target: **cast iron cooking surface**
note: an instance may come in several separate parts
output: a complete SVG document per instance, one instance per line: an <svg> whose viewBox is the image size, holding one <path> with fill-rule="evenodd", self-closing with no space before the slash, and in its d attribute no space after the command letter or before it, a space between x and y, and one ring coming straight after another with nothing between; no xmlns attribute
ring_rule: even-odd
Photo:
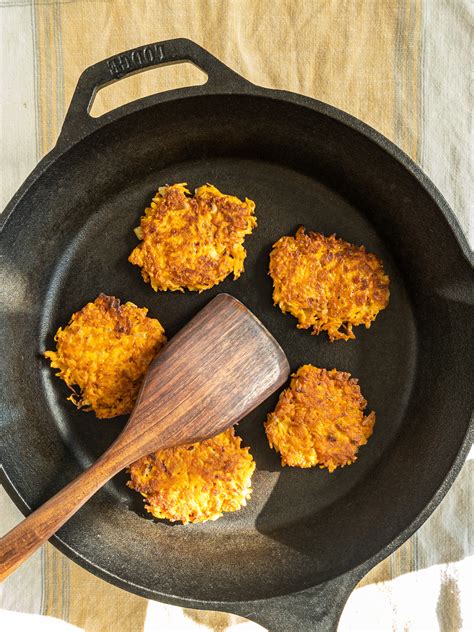
<svg viewBox="0 0 474 632"><path fill-rule="evenodd" d="M102 291L150 308L150 315L160 319L169 337L174 334L218 292L228 292L245 303L271 331L286 352L292 371L305 363L352 372L359 379L370 410L377 410L377 422L375 434L355 465L332 474L316 469L280 468L278 455L269 448L262 425L266 415L276 403L277 393L239 425L239 432L251 450L258 466L253 481L253 496L247 507L238 513L227 514L217 522L183 527L156 522L154 537L172 532L174 540L185 536L186 546L203 551L204 547L240 547L239 539L256 529L260 534L291 530L294 524L315 516L329 505L349 494L352 487L366 475L391 443L402 420L412 384L414 365L415 325L406 289L388 251L361 212L316 179L271 163L254 160L216 158L211 161L189 161L155 172L127 187L121 182L113 195L99 202L58 263L50 288L50 298L43 313L41 348L53 348L52 334L71 314ZM210 181L223 191L255 200L258 227L245 243L248 251L244 273L235 283L230 279L209 291L201 293L156 293L142 281L139 268L128 263L127 256L137 242L133 229L158 186L185 181L191 189ZM328 234L334 233L356 244L363 244L382 258L391 280L390 307L381 313L370 330L358 327L355 341L329 343L326 334L312 337L308 331L297 330L295 318L284 315L272 305L272 283L267 271L271 246L281 235L294 233L299 225ZM103 452L125 423L125 418L109 421L98 421L93 414L76 411L66 399L68 390L45 364L42 373L52 417L71 452L84 468ZM142 517L146 516L141 496L125 487L126 475L117 477L108 487L107 494ZM394 358L381 369L382 358L388 355Z"/></svg>
<svg viewBox="0 0 474 632"><path fill-rule="evenodd" d="M218 292L228 292L248 306L280 342L293 370L305 363L348 371L358 378L369 408L378 414L374 434L354 465L330 473L317 469L280 468L278 455L269 449L262 426L267 412L275 406L277 393L239 424L239 431L257 461L252 497L246 508L205 525L174 525L147 518L140 495L126 488L124 472L104 487L58 532L64 548L105 576L143 594L207 601L254 600L301 590L349 570L379 552L412 523L442 483L453 462L466 431L465 403L460 338L455 326L463 305L438 296L433 288L442 284L449 261L453 270L466 270L457 242L447 230L433 199L399 162L366 137L338 121L310 109L261 97L219 95L191 98L156 105L119 119L83 140L54 162L20 201L5 230L7 278L13 279L5 316L14 343L9 352L11 371L5 376L11 408L4 419L9 455L23 454L23 461L11 458L4 464L7 474L27 506L37 506L93 461L122 429L126 419L96 420L93 414L78 411L66 400L67 390L39 354L53 345L53 334L77 310L103 292L149 307L149 315L160 319L169 338ZM140 269L126 261L137 240L132 230L159 185L185 181L192 189L208 181L226 192L255 200L258 226L245 243L248 252L243 275L202 293L155 293L141 278ZM391 280L389 308L381 312L369 330L358 326L355 341L329 343L325 333L317 336L295 328L296 320L272 306L272 283L267 274L270 247L281 235L292 234L302 223L308 229L334 234L381 256ZM446 434L442 421L451 413L452 425ZM436 236L444 231L442 251Z"/></svg>
<svg viewBox="0 0 474 632"><path fill-rule="evenodd" d="M292 371L306 363L350 372L359 378L369 409L377 411L376 431L368 446L361 449L358 464L329 475L326 471L280 468L278 455L268 447L262 423L277 399L276 394L238 426L239 432L251 448L257 463L252 500L246 509L204 526L190 528L198 539L206 532L226 532L230 536L242 528L257 523L260 528L284 528L315 514L346 494L371 468L392 440L401 422L411 388L414 364L415 325L406 290L388 251L361 213L317 180L270 163L235 159L216 159L211 162L186 162L154 173L133 185L119 189L96 207L59 262L51 284L50 297L43 315L41 348L54 348L52 336L59 325L64 325L71 314L102 291L150 308L149 315L159 319L170 338L218 292L227 292L238 298L254 312L279 341L288 357ZM159 185L187 181L192 190L204 182L211 182L223 191L255 200L258 226L246 242L248 252L244 274L235 282L229 279L209 291L201 293L155 292L142 281L139 268L128 263L127 256L138 242L132 230ZM294 233L299 224L326 234L334 233L356 244L363 244L382 258L391 280L390 307L382 312L370 330L358 327L355 341L329 343L327 335L311 336L309 331L297 330L295 318L283 314L272 305L272 282L268 274L269 253L272 245L281 235ZM66 400L68 389L46 365L42 373L52 416L70 450L84 467L97 458L123 426L125 419L99 422L93 414L75 410ZM121 478L109 487L118 499L126 499L135 509L142 506L141 496L125 488ZM280 490L293 499L292 503L267 502L278 479ZM392 362L380 364L387 354L393 357ZM168 526L158 525L157 529L167 530Z"/></svg>

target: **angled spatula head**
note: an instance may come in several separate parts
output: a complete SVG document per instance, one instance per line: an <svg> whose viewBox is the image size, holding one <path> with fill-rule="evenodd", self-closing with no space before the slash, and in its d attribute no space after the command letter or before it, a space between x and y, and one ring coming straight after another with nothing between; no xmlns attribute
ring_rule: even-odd
<svg viewBox="0 0 474 632"><path fill-rule="evenodd" d="M141 455L154 450L203 440L219 433L240 420L286 381L289 374L289 365L283 350L259 320L238 300L227 294L220 294L212 300L162 349L149 368L133 411L124 433L135 442Z"/></svg>

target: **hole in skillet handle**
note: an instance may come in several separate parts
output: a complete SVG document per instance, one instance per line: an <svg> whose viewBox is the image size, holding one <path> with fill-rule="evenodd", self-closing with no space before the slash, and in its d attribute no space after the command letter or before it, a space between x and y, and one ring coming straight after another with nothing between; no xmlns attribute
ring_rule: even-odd
<svg viewBox="0 0 474 632"><path fill-rule="evenodd" d="M207 82L207 75L187 61L172 67L163 67L148 69L148 72L135 72L118 81L98 89L89 110L90 117L98 118L110 111L137 99L156 94L158 90L162 92L204 84Z"/></svg>
<svg viewBox="0 0 474 632"><path fill-rule="evenodd" d="M199 94L218 92L230 93L240 91L250 83L200 46L188 39L180 38L145 45L120 53L90 66L81 74L70 104L56 147L61 150L66 148L123 113L122 107L94 118L90 113L98 91L121 79L161 66L190 63L207 76L207 81L203 84L185 88L177 88ZM144 106L139 98L136 102L123 106L136 110ZM158 103L169 90L153 95Z"/></svg>

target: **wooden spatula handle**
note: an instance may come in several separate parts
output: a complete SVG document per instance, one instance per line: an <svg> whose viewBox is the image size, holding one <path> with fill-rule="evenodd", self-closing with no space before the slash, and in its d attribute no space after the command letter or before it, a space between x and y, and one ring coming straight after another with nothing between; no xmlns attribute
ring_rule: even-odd
<svg viewBox="0 0 474 632"><path fill-rule="evenodd" d="M101 487L124 466L115 459L105 459L104 456L70 483L0 539L0 581L4 580L45 542Z"/></svg>
<svg viewBox="0 0 474 632"><path fill-rule="evenodd" d="M216 297L191 320L158 354L151 364L145 377L134 409L125 428L114 443L97 462L0 540L0 579L4 579L48 539L106 482L116 473L145 454L161 449L203 440L215 435L238 422L286 381L289 373L289 364L282 349L258 319L241 303L229 295L221 294Z"/></svg>

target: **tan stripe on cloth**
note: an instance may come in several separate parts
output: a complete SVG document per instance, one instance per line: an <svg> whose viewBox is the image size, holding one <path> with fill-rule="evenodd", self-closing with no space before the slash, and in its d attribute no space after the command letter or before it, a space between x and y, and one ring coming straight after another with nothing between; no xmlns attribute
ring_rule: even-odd
<svg viewBox="0 0 474 632"><path fill-rule="evenodd" d="M253 82L270 87L286 89L310 95L352 113L400 144L411 154L415 156L420 112L419 74L421 23L421 0L354 2L350 0L323 0L311 4L304 0L269 3L250 0L195 0L179 3L169 0L154 2L136 0L132 3L116 0L112 2L87 2L37 3L35 11L38 35L41 132L42 146L53 146L62 109L68 104L79 76L85 67L118 52L147 42L185 36L195 40ZM156 76L148 78L146 74L127 80L127 93L130 100L137 96L140 83L149 94L158 88ZM175 66L175 74L183 81L191 78L191 70ZM159 84L162 89L169 87L169 72Z"/></svg>
<svg viewBox="0 0 474 632"><path fill-rule="evenodd" d="M230 66L257 84L300 92L332 104L360 118L393 140L418 161L422 155L423 140L422 62L425 49L424 22L428 13L456 15L457 24L463 24L458 7L465 2L447 2L435 12L432 7L444 4L437 0L430 5L419 0L282 0L256 2L252 0L173 0L147 1L41 0L31 3L26 0L4 0L0 5L13 12L16 5L31 6L31 36L36 82L36 113L38 154L43 155L54 145L68 104L79 76L84 68L108 56L144 43L176 37L189 37L209 50ZM87 573L48 545L44 550L43 613L68 621L89 632L136 632L154 630L197 629L197 624L216 631L236 626L238 619L225 615L186 610L182 613L171 607L155 604L147 612L147 601L120 590ZM424 542L418 534L388 559L376 567L361 583L361 591L381 588L388 595L390 583L381 584L417 569L418 564L436 563L420 545L433 542L437 534L431 532ZM173 66L172 71L145 73L114 85L118 94L102 93L99 99L102 110L157 90L185 84L199 75L188 68ZM449 613L449 580L441 606ZM424 152L433 161L436 155L432 143ZM401 619L394 610L391 622L400 629ZM456 610L445 629L459 618ZM458 199L465 199L465 188ZM433 21L429 28L439 28Z"/></svg>
<svg viewBox="0 0 474 632"><path fill-rule="evenodd" d="M55 145L64 116L64 104L63 81L64 73L61 54L62 50L60 39L60 5L56 3L33 3L37 67L37 81L39 148L42 155L46 153Z"/></svg>
<svg viewBox="0 0 474 632"><path fill-rule="evenodd" d="M421 69L420 65L422 49L422 5L421 0L402 0L398 3L399 13L396 37L394 73L396 108L396 114L395 118L396 130L393 140L407 153L415 160L419 160L421 142L420 129L421 107Z"/></svg>

